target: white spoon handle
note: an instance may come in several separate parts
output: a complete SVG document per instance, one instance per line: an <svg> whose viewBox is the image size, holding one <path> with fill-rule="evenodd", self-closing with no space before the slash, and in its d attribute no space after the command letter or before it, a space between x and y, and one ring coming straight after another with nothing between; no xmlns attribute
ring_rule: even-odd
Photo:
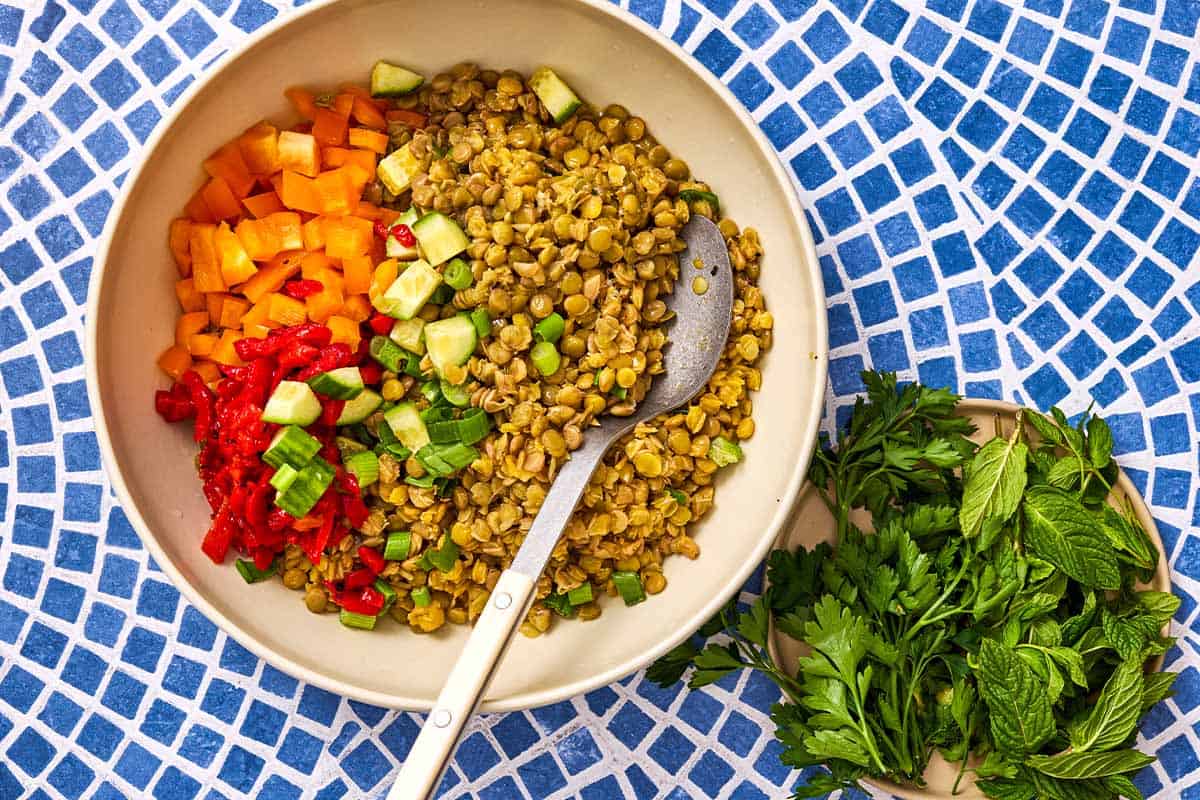
<svg viewBox="0 0 1200 800"><path fill-rule="evenodd" d="M521 573L506 569L501 575L462 652L447 678L434 707L422 728L386 800L425 800L431 798L449 761L462 729L477 705L499 661L523 618L535 587L535 580Z"/></svg>

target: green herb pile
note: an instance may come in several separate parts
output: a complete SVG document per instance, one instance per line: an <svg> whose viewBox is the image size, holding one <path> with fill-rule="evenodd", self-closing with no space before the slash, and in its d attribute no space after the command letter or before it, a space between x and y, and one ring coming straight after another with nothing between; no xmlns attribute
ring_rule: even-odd
<svg viewBox="0 0 1200 800"><path fill-rule="evenodd" d="M730 606L699 633L727 633L722 644L682 644L650 668L651 679L668 686L694 666L689 685L698 688L746 666L761 671L779 685L787 700L772 709L786 765L828 767L796 789L796 797L816 797L875 777L918 787L933 751L973 773L981 791L1000 800L1141 798L1130 778L1154 759L1132 748L1140 716L1169 694L1173 673L1143 674L1147 660L1166 651L1174 641L1160 634L1179 605L1172 594L1134 589L1154 575L1158 552L1129 509L1116 510L1105 502L1119 471L1111 458L1112 434L1103 419L1085 414L1073 427L1057 408L1049 417L1024 409L1011 427L979 447L966 438L973 428L955 412L957 395L913 384L900 388L893 374L864 373L868 396L855 406L847 431L816 454L809 475L836 519L836 544L793 553L777 549L768 560L768 592L745 612ZM810 648L794 675L775 668L766 650L769 621ZM873 530L863 531L850 520L853 509L867 510Z"/></svg>

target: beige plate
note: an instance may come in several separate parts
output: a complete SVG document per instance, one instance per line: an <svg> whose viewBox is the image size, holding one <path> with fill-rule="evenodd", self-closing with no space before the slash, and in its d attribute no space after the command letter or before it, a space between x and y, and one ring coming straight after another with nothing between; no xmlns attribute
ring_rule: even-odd
<svg viewBox="0 0 1200 800"><path fill-rule="evenodd" d="M616 6L590 0L344 0L314 4L255 35L194 88L150 144L143 165L129 179L97 259L88 312L88 384L102 451L120 501L158 564L204 613L255 653L306 681L377 705L427 710L468 633L458 625L424 638L390 623L370 634L341 627L334 615L314 616L305 610L301 596L275 583L248 587L230 566L214 567L198 548L209 517L192 464L195 448L183 426L167 426L155 416L151 395L165 384L153 361L170 341L177 312L172 286L175 276L166 241L167 227L201 180L200 162L216 148L262 117L291 121L281 92L290 85L329 87L344 81L365 81L376 58L394 60L431 74L461 59L525 71L550 63L584 97L599 105L619 101L645 117L652 131L713 185L733 219L757 227L767 251L761 285L776 316L775 350L765 359L763 389L754 399L759 435L746 445L747 462L721 476L716 508L695 531L704 554L699 560L671 559L666 567L669 590L633 610L609 601L599 621L558 625L552 634L533 641L519 636L491 686L483 709L499 711L551 703L616 680L648 663L701 625L742 584L776 538L801 483L818 427L825 385L827 344L822 284L810 234L788 178L762 135L731 94L677 47Z"/></svg>
<svg viewBox="0 0 1200 800"><path fill-rule="evenodd" d="M890 782L877 780L869 781L883 796L887 794L906 800L980 800L985 797L975 786L970 774L965 775L956 794L951 792L958 770L957 764L950 764L935 753L924 775L927 785L924 790L900 786ZM833 542L833 517L812 485L807 483L799 494L791 520L776 545L792 551L801 546L809 548L823 541ZM1151 537L1159 554L1158 568L1152 582L1144 588L1170 592L1170 578L1166 555L1153 518L1143 499L1127 476L1121 472L1109 500L1116 502L1128 497L1138 520ZM969 399L959 403L958 409L974 421L978 430L972 438L979 443L994 436L994 420L999 417L1006 430L1010 430L1017 406L1007 402ZM769 648L773 662L793 675L795 661L803 654L800 643L772 627ZM1163 662L1160 656L1147 666L1154 671L1160 670Z"/></svg>

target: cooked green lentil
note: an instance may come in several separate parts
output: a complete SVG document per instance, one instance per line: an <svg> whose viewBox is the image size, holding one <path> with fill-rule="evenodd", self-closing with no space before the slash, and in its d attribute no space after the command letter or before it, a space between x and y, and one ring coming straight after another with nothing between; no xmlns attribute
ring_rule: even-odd
<svg viewBox="0 0 1200 800"><path fill-rule="evenodd" d="M392 149L408 144L422 170L399 198L377 184L369 186L366 199L401 209L411 205L452 215L472 239L464 255L474 280L445 306L427 304L420 315L426 322L483 306L492 318L491 332L465 366L471 405L493 414L494 430L480 443L480 458L461 472L448 496L403 482L426 474L415 456L401 463L385 453L379 457L379 479L364 493L371 513L366 523L314 566L294 545L284 555L283 581L290 588L304 591L306 606L315 613L337 610L322 587L356 569L359 545L382 548L387 532L410 531L412 545L406 561L388 563L381 576L398 593L389 615L418 632L474 621L529 528L560 465L600 414L631 415L662 367L668 295L679 276L680 231L692 214L717 217L707 200L681 200L681 189L710 190L691 176L689 166L653 138L644 120L615 104L598 111L584 105L561 125L555 124L521 74L463 63L435 77L418 92L395 99L398 106L429 114L421 130L392 122L389 133ZM735 273L735 301L730 335L721 361L707 388L686 408L642 424L611 449L593 478L538 584L537 598L520 630L531 637L549 630L552 614L544 599L590 583L594 592L616 596L613 571L636 572L649 596L667 588L661 565L668 555L699 556L688 527L713 507L717 466L707 455L713 437L742 441L754 435L750 394L762 385L756 362L772 343L773 320L756 285L762 251L756 230L719 220ZM558 369L543 377L530 362L534 324L556 312L565 320ZM385 372L382 393L385 400L414 400L424 408L419 379ZM423 556L448 540L459 549L450 572L426 567ZM581 621L600 617L602 605L592 601L574 608ZM375 431L382 414L366 420Z"/></svg>

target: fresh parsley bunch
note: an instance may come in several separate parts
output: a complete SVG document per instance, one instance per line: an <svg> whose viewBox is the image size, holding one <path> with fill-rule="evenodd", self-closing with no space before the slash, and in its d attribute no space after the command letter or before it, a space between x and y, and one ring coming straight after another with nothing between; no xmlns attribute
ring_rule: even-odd
<svg viewBox="0 0 1200 800"><path fill-rule="evenodd" d="M745 612L730 605L698 633L704 638L723 632L722 643L685 642L649 669L651 679L668 686L694 667L688 684L696 689L744 667L760 670L780 686L787 700L772 709L784 763L799 768L822 765L828 769L797 788L795 797L817 797L872 776L918 787L933 751L973 773L980 789L997 800L1099 800L1142 797L1130 778L1154 759L1132 748L1139 717L1169 694L1174 673L1144 674L1145 663L1174 643L1161 633L1180 603L1172 594L1135 589L1154 575L1158 552L1129 509L1116 510L1106 502L1117 474L1110 430L1102 419L1086 414L1073 426L1057 408L1048 417L1024 408L1013 426L977 448L967 437L974 429L954 412L959 396L911 383L901 389L894 374L866 372L866 390L837 444L822 442L809 474L836 519L836 543L792 553L777 549L768 560L769 591ZM766 650L770 620L783 632L807 644L811 653L799 660L795 674L774 667ZM850 519L855 508L869 511L873 530L860 530Z"/></svg>

